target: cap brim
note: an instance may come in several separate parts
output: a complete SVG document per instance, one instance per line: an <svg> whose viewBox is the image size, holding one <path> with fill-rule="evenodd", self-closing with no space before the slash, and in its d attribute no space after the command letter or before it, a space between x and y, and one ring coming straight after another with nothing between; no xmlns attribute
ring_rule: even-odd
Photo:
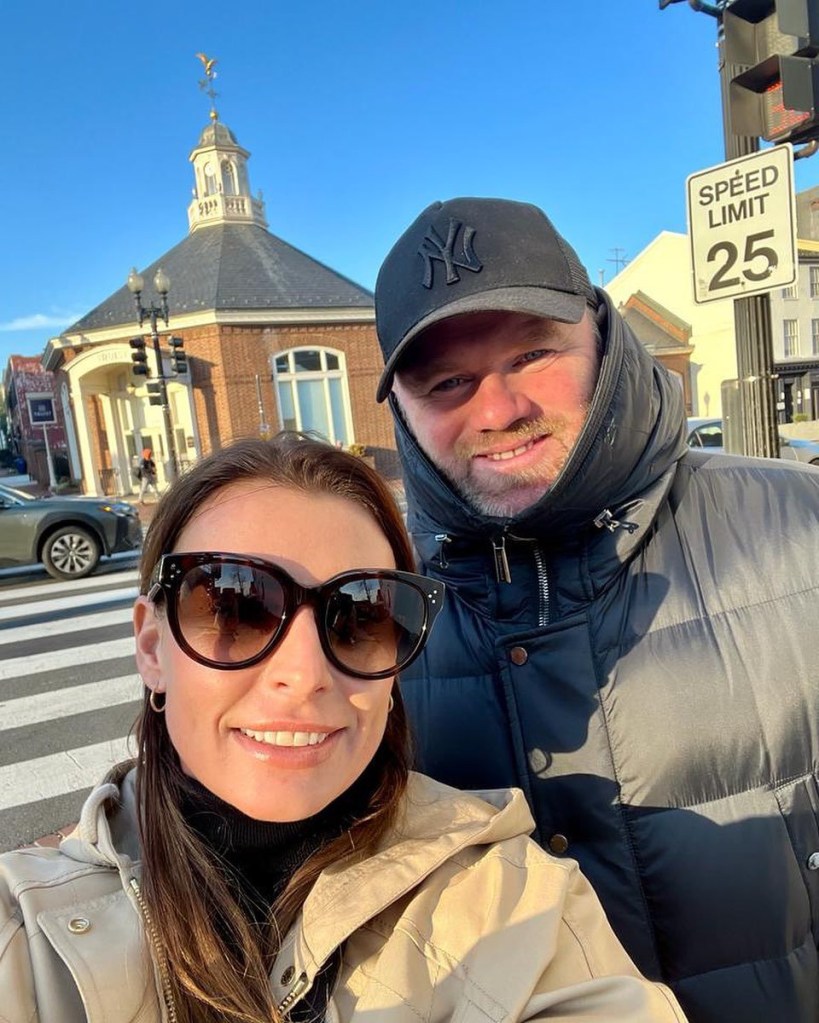
<svg viewBox="0 0 819 1023"><path fill-rule="evenodd" d="M386 363L376 393L377 403L383 402L391 391L393 379L397 366L409 346L424 330L437 323L455 316L477 312L500 311L521 313L568 323L578 323L582 318L587 302L584 296L542 288L524 287L512 287L499 289L465 297L454 301L437 309L422 319L407 332Z"/></svg>

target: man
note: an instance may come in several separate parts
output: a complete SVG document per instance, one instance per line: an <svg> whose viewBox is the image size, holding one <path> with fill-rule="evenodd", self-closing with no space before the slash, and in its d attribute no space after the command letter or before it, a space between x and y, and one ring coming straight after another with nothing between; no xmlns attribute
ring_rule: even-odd
<svg viewBox="0 0 819 1023"><path fill-rule="evenodd" d="M683 394L679 385L635 339L604 293L593 288L575 253L536 206L501 200L466 198L432 205L409 227L386 258L376 285L377 328L386 363L377 398L390 398L404 471L411 530L424 570L448 582L447 607L422 660L403 674L402 688L417 738L420 769L460 787L521 786L533 807L540 842L554 853L575 857L595 887L617 933L644 974L670 983L694 1023L817 1023L819 1000L819 471L798 464L695 453L685 447Z"/></svg>

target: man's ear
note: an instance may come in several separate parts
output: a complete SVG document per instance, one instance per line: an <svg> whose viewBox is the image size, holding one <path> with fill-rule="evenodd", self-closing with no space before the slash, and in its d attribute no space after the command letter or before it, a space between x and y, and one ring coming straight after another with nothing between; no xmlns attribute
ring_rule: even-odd
<svg viewBox="0 0 819 1023"><path fill-rule="evenodd" d="M157 612L156 606L144 596L139 596L134 606L133 619L136 648L135 654L138 671L144 682L149 688L161 691L160 648L166 622Z"/></svg>

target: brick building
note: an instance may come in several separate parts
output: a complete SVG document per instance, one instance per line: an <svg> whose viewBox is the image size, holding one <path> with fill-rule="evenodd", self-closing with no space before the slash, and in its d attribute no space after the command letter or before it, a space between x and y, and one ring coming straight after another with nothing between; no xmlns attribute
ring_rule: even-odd
<svg viewBox="0 0 819 1023"><path fill-rule="evenodd" d="M163 368L167 383L172 435L169 439L162 409L150 403L146 378L133 376L129 340L138 334L133 296L125 285L48 344L42 362L53 374L68 429L76 439L77 472L86 493L133 492L133 467L143 447L152 447L162 483L169 470L171 445L182 468L190 461L238 438L286 427L315 430L336 444L361 444L388 476L396 465L390 415L374 398L381 362L375 331L372 293L268 232L263 201L250 193L246 151L214 112L190 156L195 178L194 197L188 209L189 234L144 270L143 306L160 303L151 283L160 267L169 280L169 328L160 330ZM190 372L175 376L168 343L170 335L182 338ZM152 381L158 376L150 339L146 336Z"/></svg>
<svg viewBox="0 0 819 1023"><path fill-rule="evenodd" d="M11 355L7 363L3 383L8 420L9 444L12 454L24 458L29 474L44 486L70 477L67 441L62 412L56 397L54 375L44 370L39 358ZM51 469L47 463L50 457Z"/></svg>

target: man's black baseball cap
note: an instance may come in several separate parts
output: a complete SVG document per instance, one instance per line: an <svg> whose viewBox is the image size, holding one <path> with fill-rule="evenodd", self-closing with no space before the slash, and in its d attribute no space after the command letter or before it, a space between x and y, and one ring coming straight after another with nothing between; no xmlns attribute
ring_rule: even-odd
<svg viewBox="0 0 819 1023"><path fill-rule="evenodd" d="M387 256L379 272L375 290L376 326L385 365L376 396L381 403L389 394L397 365L412 341L427 328L440 321L460 314L493 310L524 313L569 323L579 322L587 305L597 308L596 294L578 257L541 210L533 205L509 200L486 198L458 198L430 205L401 236Z"/></svg>

